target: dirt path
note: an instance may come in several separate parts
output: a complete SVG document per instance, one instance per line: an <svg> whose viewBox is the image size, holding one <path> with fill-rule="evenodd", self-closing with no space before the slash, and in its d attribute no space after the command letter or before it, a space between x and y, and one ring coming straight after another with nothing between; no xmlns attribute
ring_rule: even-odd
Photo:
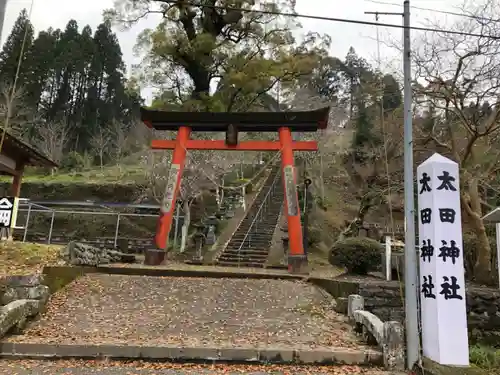
<svg viewBox="0 0 500 375"><path fill-rule="evenodd" d="M89 375L93 374L112 375L179 375L183 374L200 375L240 374L255 375L358 375L388 375L392 373L373 368L363 368L356 366L338 366L332 367L320 366L316 367L304 366L276 366L270 365L266 366L250 365L203 365L175 364L159 364L139 362L111 362L103 363L88 361L56 361L52 362L40 361L18 361L0 360L0 374L5 375Z"/></svg>
<svg viewBox="0 0 500 375"><path fill-rule="evenodd" d="M297 281L156 277L105 275L88 275L73 282L66 288L52 297L46 313L20 336L11 336L7 341L38 343L81 344L153 345L158 346L164 345L252 347L278 346L283 347L305 347L326 346L348 348L362 348L344 317L334 312L329 306L330 301L327 295L318 288L306 283Z"/></svg>

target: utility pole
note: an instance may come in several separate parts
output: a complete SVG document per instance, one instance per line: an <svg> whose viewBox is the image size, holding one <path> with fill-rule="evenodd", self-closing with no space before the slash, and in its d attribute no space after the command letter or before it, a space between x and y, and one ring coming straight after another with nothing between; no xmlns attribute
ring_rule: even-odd
<svg viewBox="0 0 500 375"><path fill-rule="evenodd" d="M410 24L410 0L404 0L404 6L403 13L381 12L365 12L365 14L374 14L378 22L379 15L396 15L403 16L403 62L404 84L404 190L405 224L405 301L407 361L407 368L412 369L419 359L418 301L417 287L418 275L417 267L418 263L416 247L415 224L414 189L413 156L412 102Z"/></svg>
<svg viewBox="0 0 500 375"><path fill-rule="evenodd" d="M1 41L3 26L4 26L5 14L8 0L0 0L0 41Z"/></svg>
<svg viewBox="0 0 500 375"><path fill-rule="evenodd" d="M417 272L418 263L416 247L415 224L414 189L413 156L412 100L411 59L410 30L410 0L405 0L404 3L403 59L404 85L404 194L405 220L406 224L405 233L405 303L406 325L407 355L407 364L409 369L412 369L419 359L418 305L417 285L418 271Z"/></svg>

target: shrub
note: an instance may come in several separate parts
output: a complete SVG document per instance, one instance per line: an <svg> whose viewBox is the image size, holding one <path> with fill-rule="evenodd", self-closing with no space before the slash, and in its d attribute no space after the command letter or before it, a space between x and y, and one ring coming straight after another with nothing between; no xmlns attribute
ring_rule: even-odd
<svg viewBox="0 0 500 375"><path fill-rule="evenodd" d="M348 272L361 275L365 275L370 271L376 270L381 265L381 254L383 250L382 244L370 238L353 237L338 241L334 244L330 250L329 259L330 264L346 268Z"/></svg>
<svg viewBox="0 0 500 375"><path fill-rule="evenodd" d="M500 350L490 347L475 345L470 348L470 353L469 355L471 364L480 368L491 370L496 369L500 369Z"/></svg>
<svg viewBox="0 0 500 375"><path fill-rule="evenodd" d="M75 151L72 151L67 154L63 159L61 163L61 168L62 170L71 171L76 171L78 172L83 170L87 165L87 163L86 156L80 154Z"/></svg>
<svg viewBox="0 0 500 375"><path fill-rule="evenodd" d="M308 225L307 238L308 246L313 246L321 242L322 237L322 233L321 229L310 224Z"/></svg>

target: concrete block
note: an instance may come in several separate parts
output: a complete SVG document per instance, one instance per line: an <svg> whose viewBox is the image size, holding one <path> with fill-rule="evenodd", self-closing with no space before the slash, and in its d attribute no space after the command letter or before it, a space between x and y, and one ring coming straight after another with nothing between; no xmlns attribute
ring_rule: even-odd
<svg viewBox="0 0 500 375"><path fill-rule="evenodd" d="M375 351L355 350L334 349L328 348L319 348L317 349L312 349L296 350L296 359L297 363L306 364L339 364L364 365L380 362L383 354Z"/></svg>
<svg viewBox="0 0 500 375"><path fill-rule="evenodd" d="M349 319L353 320L354 318L354 312L360 310L364 310L364 299L361 295L353 294L348 296L348 315Z"/></svg>
<svg viewBox="0 0 500 375"><path fill-rule="evenodd" d="M20 323L24 322L28 317L34 316L39 312L43 302L37 300L22 299L11 302L5 306L0 307L0 338L13 327Z"/></svg>
<svg viewBox="0 0 500 375"><path fill-rule="evenodd" d="M257 349L237 348L223 348L219 349L218 358L220 360L248 362L255 362L259 361L259 352Z"/></svg>
<svg viewBox="0 0 500 375"><path fill-rule="evenodd" d="M293 363L295 358L295 351L292 349L265 349L259 351L259 361L266 363Z"/></svg>
<svg viewBox="0 0 500 375"><path fill-rule="evenodd" d="M384 340L384 323L375 315L369 312L360 310L354 312L353 316L353 320L358 324L362 325L365 330L373 337L378 345L382 347Z"/></svg>
<svg viewBox="0 0 500 375"><path fill-rule="evenodd" d="M188 348L182 348L182 350L178 359L191 360L217 360L219 356L219 351L217 348L207 347L190 347L192 348L186 347Z"/></svg>
<svg viewBox="0 0 500 375"><path fill-rule="evenodd" d="M394 370L404 370L405 366L405 352L404 329L401 323L394 321L390 321L383 324L383 345L382 345L384 361L384 365L387 369Z"/></svg>

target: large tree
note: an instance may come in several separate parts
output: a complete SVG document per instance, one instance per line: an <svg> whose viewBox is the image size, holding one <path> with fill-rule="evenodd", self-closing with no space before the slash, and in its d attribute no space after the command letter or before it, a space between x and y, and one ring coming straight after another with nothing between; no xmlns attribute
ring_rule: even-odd
<svg viewBox="0 0 500 375"><path fill-rule="evenodd" d="M316 57L330 41L317 35L307 35L301 43L297 42L292 33L299 26L291 19L273 15L248 12L250 10L293 11L295 1L289 0L285 2L244 0L212 0L197 2L154 0L147 1L118 0L114 10L107 13L115 19L130 22L149 13L162 13L163 19L154 30L144 30L137 45L145 57L143 64L143 79L161 89L158 98L168 98L167 108L175 101L188 108L217 111L245 111L256 106L282 81L292 81L311 71L317 61Z"/></svg>
<svg viewBox="0 0 500 375"><path fill-rule="evenodd" d="M478 238L477 257L474 272L475 279L483 284L491 283L492 263L492 251L482 217L489 206L486 193L491 188L499 191L500 185L498 180L500 149L497 142L500 136L500 63L498 52L500 48L500 40L488 36L500 33L500 25L493 20L488 21L487 14L492 14L499 4L496 0L467 11L478 17L459 21L453 27L464 35L426 35L414 57L419 85L415 85L419 108L424 117L420 127L419 142L453 159L459 164L461 177L461 202L465 220ZM468 36L468 33L482 34L484 37Z"/></svg>

